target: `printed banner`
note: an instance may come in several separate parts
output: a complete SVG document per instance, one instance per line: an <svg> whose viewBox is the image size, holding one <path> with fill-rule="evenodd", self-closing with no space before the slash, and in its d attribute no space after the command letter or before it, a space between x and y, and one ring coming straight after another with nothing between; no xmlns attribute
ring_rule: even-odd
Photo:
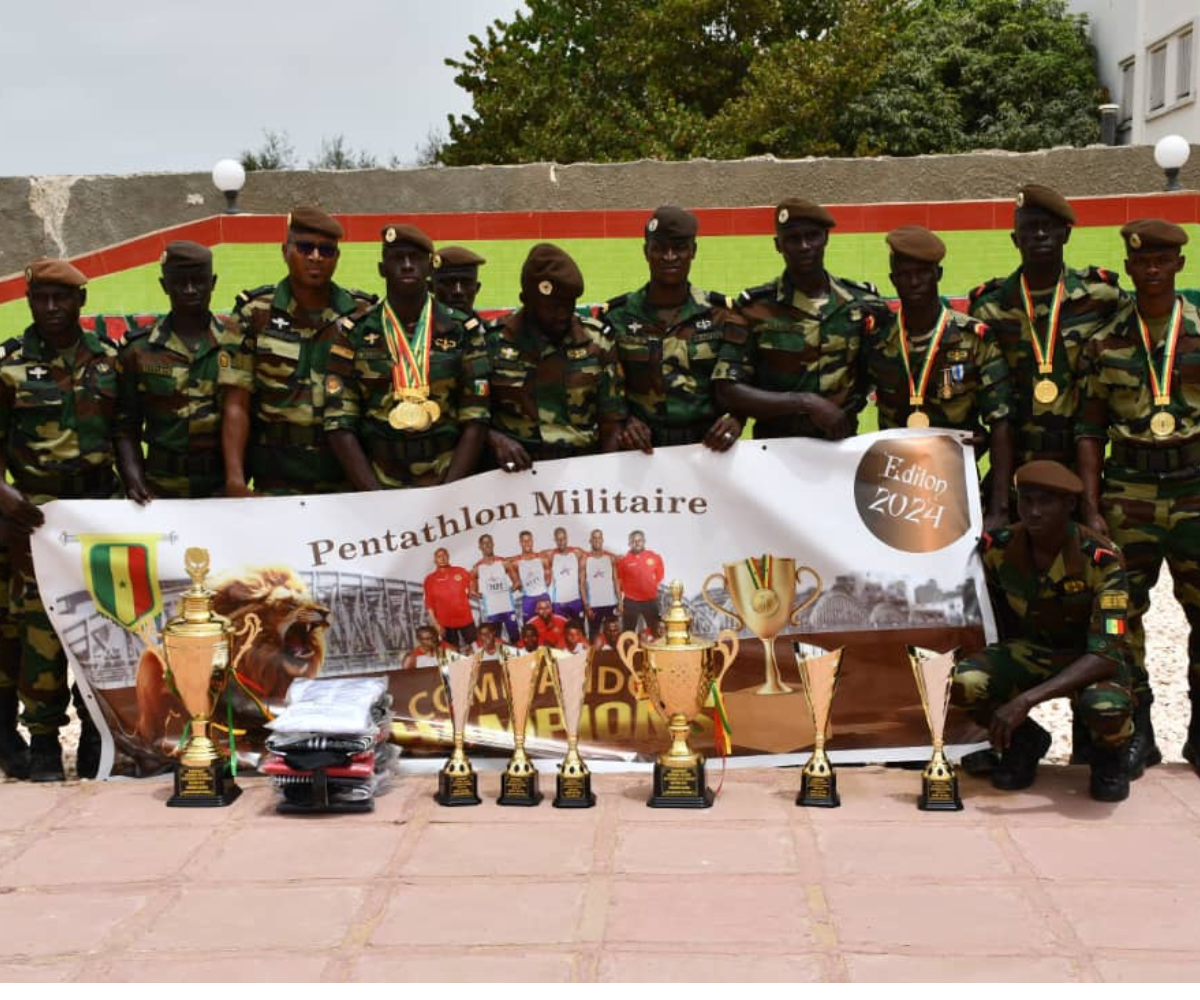
<svg viewBox="0 0 1200 1000"><path fill-rule="evenodd" d="M251 613L263 624L244 652L234 639L235 673L227 687L242 764L256 763L271 719L295 677L386 675L394 701L396 738L410 755L443 755L451 735L437 663L446 646L487 645L490 631L506 643L596 646L581 724L581 752L593 761L646 762L669 744L666 726L612 648L622 630L637 630L646 642L661 634L672 581L679 580L694 635L711 639L726 627L739 633L741 650L721 685L734 756L792 754L812 745L812 728L793 645L797 641L844 651L828 746L835 760L919 758L930 737L905 647L911 644L939 650L979 648L993 631L974 550L981 524L973 453L961 434L904 429L832 443L808 440L742 441L722 456L697 445L541 463L525 474L488 473L437 488L348 495L191 501L55 501L32 546L41 592L77 678L96 696L115 745L115 773L146 774L165 770L187 719L182 705L163 681L162 631L188 586L184 550L208 549L215 609L238 631ZM467 732L472 755L506 755L512 745L500 666L486 653ZM543 677L533 702L527 747L533 755L561 756L566 738L550 678ZM694 723L693 746L711 752L714 734L708 709ZM952 713L946 736L952 744L978 735L975 728Z"/></svg>

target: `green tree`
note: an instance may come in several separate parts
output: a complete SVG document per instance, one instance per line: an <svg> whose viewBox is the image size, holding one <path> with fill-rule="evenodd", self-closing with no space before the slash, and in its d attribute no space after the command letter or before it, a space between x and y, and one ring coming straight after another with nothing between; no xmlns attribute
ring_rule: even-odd
<svg viewBox="0 0 1200 1000"><path fill-rule="evenodd" d="M294 169L296 162L295 149L286 131L263 129L263 143L256 149L243 151L240 156L241 165L248 172L256 170L281 170Z"/></svg>
<svg viewBox="0 0 1200 1000"><path fill-rule="evenodd" d="M323 136L317 156L309 161L309 168L315 170L329 170L333 171L374 168L378 166L378 160L374 155L365 150L356 151L349 146L343 134L339 133L331 138Z"/></svg>

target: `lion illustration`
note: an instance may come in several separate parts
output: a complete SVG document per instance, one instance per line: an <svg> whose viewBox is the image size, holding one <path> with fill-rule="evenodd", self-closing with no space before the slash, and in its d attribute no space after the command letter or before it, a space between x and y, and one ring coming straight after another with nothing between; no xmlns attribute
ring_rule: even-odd
<svg viewBox="0 0 1200 1000"><path fill-rule="evenodd" d="M299 577L287 567L268 567L231 574L214 582L213 611L230 619L235 637L242 629L248 615L257 615L262 627L243 654L241 640L234 638L229 661L238 664L227 685L238 717L268 720L272 717L270 706L280 704L293 678L317 676L325 659L329 609L317 603ZM136 679L138 719L134 735L149 745L161 745L171 718L187 719L188 715L178 697L167 688L162 649L148 646L139 660Z"/></svg>

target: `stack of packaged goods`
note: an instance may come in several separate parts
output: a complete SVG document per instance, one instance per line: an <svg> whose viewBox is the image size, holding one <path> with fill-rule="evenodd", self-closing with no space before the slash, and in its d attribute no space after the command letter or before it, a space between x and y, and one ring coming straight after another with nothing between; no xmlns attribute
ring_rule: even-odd
<svg viewBox="0 0 1200 1000"><path fill-rule="evenodd" d="M282 812L368 812L374 808L374 797L387 789L398 752L388 741L391 730L391 696L387 693L385 681L376 677L317 680L297 679L289 688L286 706L268 725L272 732L267 741L268 753L259 768L269 776L278 794L277 811Z"/></svg>

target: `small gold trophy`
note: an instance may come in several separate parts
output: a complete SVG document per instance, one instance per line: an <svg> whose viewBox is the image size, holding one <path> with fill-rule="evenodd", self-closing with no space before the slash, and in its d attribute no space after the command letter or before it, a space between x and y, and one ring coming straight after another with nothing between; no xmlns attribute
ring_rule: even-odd
<svg viewBox="0 0 1200 1000"><path fill-rule="evenodd" d="M563 650L544 648L550 667L550 674L562 712L563 725L567 735L567 753L558 770L555 798L552 804L558 808L588 808L595 805L596 799L590 785L591 774L578 750L579 729L587 686L595 651L593 646L585 652L570 654Z"/></svg>
<svg viewBox="0 0 1200 1000"><path fill-rule="evenodd" d="M691 721L703 708L714 682L717 686L738 653L739 641L735 633L727 629L719 634L716 641L693 638L690 632L691 616L682 603L683 584L676 579L670 586L672 605L665 616L666 636L662 641L643 643L635 632L625 632L617 640L617 652L622 662L649 696L656 709L667 721L673 741L669 750L660 756L654 767L654 789L648 803L651 807L704 808L712 806L714 797L706 782L703 756L691 750L687 741Z"/></svg>
<svg viewBox="0 0 1200 1000"><path fill-rule="evenodd" d="M955 650L941 653L909 645L908 652L932 739L933 756L922 772L922 789L917 808L929 811L958 811L963 809L957 777L944 753L944 729L950 702Z"/></svg>
<svg viewBox="0 0 1200 1000"><path fill-rule="evenodd" d="M763 642L765 657L765 681L756 693L762 695L787 694L793 689L782 681L774 650L774 640L787 624L798 625L797 616L819 598L822 588L822 579L815 569L805 566L797 567L794 559L766 554L760 558L752 557L736 563L724 564L722 573L713 573L704 582L701 592L704 601L713 609L734 618L738 623L738 628L747 627ZM723 580L736 610L731 610L715 603L706 592L714 580ZM816 581L815 590L809 598L793 607L792 603L801 574L810 574Z"/></svg>
<svg viewBox="0 0 1200 1000"><path fill-rule="evenodd" d="M794 644L799 670L814 726L814 743L812 755L802 771L801 789L796 801L797 805L832 808L840 805L835 773L825 748L832 701L836 690L843 650L827 651L818 646L798 642Z"/></svg>
<svg viewBox="0 0 1200 1000"><path fill-rule="evenodd" d="M439 773L439 787L434 799L443 806L477 805L481 803L477 786L477 776L464 750L464 733L474 695L481 658L478 653L466 657L448 651L439 666L453 729L453 752Z"/></svg>
<svg viewBox="0 0 1200 1000"><path fill-rule="evenodd" d="M181 596L176 616L168 622L163 634L163 654L166 665L165 675L168 684L190 714L190 733L175 769L174 795L166 802L170 807L226 806L236 800L242 791L227 773L228 762L209 734L210 721L230 676L262 626L258 617L250 613L238 637L245 637L236 659L230 664L230 650L233 631L230 620L212 611L214 594L203 585L209 570L209 552L193 546L185 551L185 567L193 586Z"/></svg>
<svg viewBox="0 0 1200 1000"><path fill-rule="evenodd" d="M505 690L513 736L514 750L502 775L498 804L508 806L537 806L542 800L543 796L538 787L538 773L525 751L526 731L530 706L537 689L544 656L543 649L519 655L508 655L502 645L500 659L505 682Z"/></svg>

